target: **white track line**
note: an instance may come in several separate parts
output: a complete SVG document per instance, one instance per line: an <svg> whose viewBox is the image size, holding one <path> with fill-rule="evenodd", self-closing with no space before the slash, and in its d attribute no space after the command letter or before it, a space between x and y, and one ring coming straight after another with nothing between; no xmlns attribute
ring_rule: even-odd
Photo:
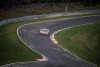
<svg viewBox="0 0 100 67"><path fill-rule="evenodd" d="M18 30L21 27L26 25L29 25L29 24L44 23L44 22L50 22L50 21L59 21L59 20L76 19L76 18L82 18L83 17L99 16L99 15L90 15L90 16L74 17L74 18L63 18L64 19L48 20L49 21L35 22L35 23L28 23L28 24L21 25L21 26L17 28L17 34L19 38L24 44L32 50L37 53L40 54L42 57L41 59L37 59L37 61L25 61L25 62L16 62L16 63L10 63L10 64L6 64L1 66L0 67L2 67L2 66L8 66L8 65L17 64L17 63L22 63L22 64L27 62L40 62L42 60L44 61L44 59L45 59L45 61L48 61L48 58L42 54L39 53L39 52L32 49L31 47L28 46L25 42L22 41L22 39L19 37ZM58 45L59 47L63 48L65 51L66 49L63 48L64 48ZM50 36L50 38L55 36ZM54 38L57 43L56 39ZM53 35L54 33L52 34ZM68 50L67 50L68 51ZM72 53L71 54L72 54ZM76 56L76 55L75 55ZM44 58L45 57L45 58ZM89 63L90 63L90 62Z"/></svg>

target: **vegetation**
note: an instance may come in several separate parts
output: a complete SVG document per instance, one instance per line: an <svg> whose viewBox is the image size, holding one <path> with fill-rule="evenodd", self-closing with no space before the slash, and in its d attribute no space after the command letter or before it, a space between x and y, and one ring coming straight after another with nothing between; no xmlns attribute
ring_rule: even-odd
<svg viewBox="0 0 100 67"><path fill-rule="evenodd" d="M42 7L40 6L32 8L25 8L21 9L21 8L6 10L0 10L0 21L6 19L14 18L19 17L33 15L46 14L58 12L64 12L65 10L65 9L64 5L59 5L61 6L55 6L57 7L51 6L46 6ZM69 11L76 11L74 10L78 11L81 10L94 9L94 10L100 8L100 5L89 7L80 6L76 5L72 6L74 5L69 5L68 10ZM78 7L78 8L77 9L77 7ZM40 12L40 10L41 10L41 11Z"/></svg>
<svg viewBox="0 0 100 67"><path fill-rule="evenodd" d="M77 10L75 11L82 10L88 10L95 9L93 10L98 9L100 9L100 1L98 0L0 0L0 21L6 19L18 17L33 15L44 14L50 13L61 12L65 12L66 10L70 11L74 11ZM66 8L67 6L67 10Z"/></svg>
<svg viewBox="0 0 100 67"><path fill-rule="evenodd" d="M73 6L75 7L68 5L70 7L67 9L72 10L80 10L84 8L83 6L89 7L92 6L95 8L96 7L96 8L100 8L100 6L96 6L99 5L100 3L100 1L98 0L86 0L80 1L82 0L75 0L77 1L73 0L0 0L0 21L5 19L17 17L32 15L47 13L61 12L65 11L65 6L66 8L67 4L78 3L79 5L82 4L82 7L80 9L76 9L77 6ZM17 27L23 24L28 23L34 22L34 20L30 21L28 21L21 23L13 23L5 25L0 27L0 65L6 64L14 62L18 62L21 61L19 62L28 61L26 60L31 61L36 60L36 58L41 58L41 56L37 54L24 45L18 38L16 34L16 31ZM43 7L45 6L39 7L42 6L40 5L41 3L42 3L53 3L53 5L47 6ZM35 7L34 6L29 8L28 6L28 8L24 8L24 6L32 4L30 5L33 5L37 3L39 5L37 8L37 4ZM40 21L41 20L36 20L36 21ZM60 5L59 7L59 3L61 3ZM60 18L62 17L57 17ZM44 19L40 19L42 20Z"/></svg>
<svg viewBox="0 0 100 67"><path fill-rule="evenodd" d="M63 3L77 3L77 2L86 6L93 6L99 4L100 4L100 1L98 0L0 0L0 8L4 8L15 7L22 5L28 4L39 3L39 4L42 3L56 3L54 4Z"/></svg>
<svg viewBox="0 0 100 67"><path fill-rule="evenodd" d="M16 30L19 25L24 24L22 23L15 23L17 24L13 23L11 24L5 25L0 27L0 65L9 64L7 63L21 62L30 61L34 61L38 58L42 58L40 55L34 52L22 43L19 39L16 33Z"/></svg>
<svg viewBox="0 0 100 67"><path fill-rule="evenodd" d="M86 15L78 15L74 16L68 16L58 17L45 19L31 20L26 21L22 22L11 23L6 25L0 26L0 65L1 65L17 62L32 61L36 60L37 58L41 58L41 56L37 54L24 45L19 39L16 34L16 29L21 25L28 23L32 23L41 21L45 21L58 19L65 18L72 18L77 17L88 16Z"/></svg>
<svg viewBox="0 0 100 67"><path fill-rule="evenodd" d="M26 16L33 15L46 14L51 13L60 12L64 11L64 7L60 6L60 7L46 6L42 7L40 6L36 7L36 6L32 8L20 8L7 10L0 10L0 20L9 19L9 18L18 17ZM40 10L41 10L41 11L40 12Z"/></svg>
<svg viewBox="0 0 100 67"><path fill-rule="evenodd" d="M100 23L94 23L92 24L84 25L76 27L71 28L69 29L63 30L63 31L56 34L55 36L60 45L62 46L71 52L80 57L91 62L95 64L99 67L100 67L100 51L99 53L100 49L100 45L99 47L100 43L100 30L98 30L100 27Z"/></svg>
<svg viewBox="0 0 100 67"><path fill-rule="evenodd" d="M68 8L69 11L75 11L88 10L93 10L100 9L100 5L90 6L78 5L80 4L76 5L74 3L73 5L69 5ZM77 9L77 7L78 7L78 8Z"/></svg>

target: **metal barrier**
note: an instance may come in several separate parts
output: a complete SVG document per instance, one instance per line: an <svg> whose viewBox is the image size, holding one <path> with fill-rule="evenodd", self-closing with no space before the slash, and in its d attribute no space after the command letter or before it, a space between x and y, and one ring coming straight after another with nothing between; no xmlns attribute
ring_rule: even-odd
<svg viewBox="0 0 100 67"><path fill-rule="evenodd" d="M10 23L14 22L18 22L23 21L36 19L47 18L57 17L64 16L69 16L76 15L89 14L99 14L100 12L100 10L83 10L85 11L80 11L66 12L58 13L44 14L39 15L27 16L21 17L8 19L0 21L0 26Z"/></svg>

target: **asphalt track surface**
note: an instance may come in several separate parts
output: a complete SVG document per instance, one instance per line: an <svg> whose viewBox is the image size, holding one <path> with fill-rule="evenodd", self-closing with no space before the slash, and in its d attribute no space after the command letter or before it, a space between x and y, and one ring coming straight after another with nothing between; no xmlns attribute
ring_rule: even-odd
<svg viewBox="0 0 100 67"><path fill-rule="evenodd" d="M95 65L86 61L83 60L73 55L67 51L64 50L60 47L53 43L50 39L50 35L54 32L61 29L73 26L84 24L96 22L100 22L100 16L94 16L90 17L86 17L73 19L68 19L56 21L52 21L51 23L51 21L42 23L30 24L25 25L21 27L18 29L18 33L20 37L28 46L44 55L48 58L48 61L38 62L32 62L18 63L10 65L9 67L11 66L12 67L95 67ZM42 35L39 33L39 30L42 28L46 28L50 29L50 34L48 36Z"/></svg>

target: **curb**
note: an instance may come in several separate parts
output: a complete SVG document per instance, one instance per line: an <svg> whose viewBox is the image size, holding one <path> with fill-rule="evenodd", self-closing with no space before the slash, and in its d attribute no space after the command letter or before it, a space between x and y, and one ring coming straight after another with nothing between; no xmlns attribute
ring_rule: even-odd
<svg viewBox="0 0 100 67"><path fill-rule="evenodd" d="M48 58L39 52L35 50L34 50L25 43L20 37L18 33L18 30L22 27L26 25L23 25L17 28L17 35L20 40L29 48L33 51L41 55L43 57L40 59L35 59L38 61L48 61Z"/></svg>
<svg viewBox="0 0 100 67"><path fill-rule="evenodd" d="M59 21L59 20L76 19L76 18L82 18L83 17L99 16L99 15L90 15L90 16L74 17L74 18L63 18L63 19L56 19L56 20L47 20L47 21L42 21L42 22L39 21L39 22L35 22L35 23L28 23L28 24L24 24L24 25L22 25L17 28L17 35L18 37L26 46L35 52L41 55L42 57L41 59L36 59L36 61L15 62L15 63L6 64L1 66L0 67L4 66L11 65L11 64L17 64L17 63L26 63L26 62L43 62L43 61L48 61L48 58L44 55L40 53L39 52L32 49L31 47L28 46L22 39L19 37L18 30L19 28L26 25L29 25L29 24L37 24L37 23L50 22L50 21ZM62 47L60 45L58 45L58 43L54 37L55 34L61 31L64 30L64 29L55 32L50 36L50 39L57 45L66 51L67 51L72 54L71 52L68 51L69 51ZM79 58L78 56L74 55ZM72 27L69 27L69 28L72 28ZM68 29L68 28L65 28L65 29ZM79 26L77 25L77 26ZM74 26L73 26L74 27ZM84 59L83 59L84 60ZM86 61L86 60L85 60ZM87 61L88 62L88 61ZM90 63L90 62L89 62ZM96 67L97 67L97 66Z"/></svg>
<svg viewBox="0 0 100 67"><path fill-rule="evenodd" d="M22 62L18 62L7 64L0 66L1 67L10 65L19 63L22 64L28 62L41 62L48 61L48 58L44 55L37 51L28 46L20 37L18 33L19 28L23 27L24 26L29 24L25 24L20 26L17 28L17 35L18 37L24 45L25 45L30 49L38 54L39 54L43 57L39 59L36 59L36 61L28 61ZM37 24L35 23L28 23L31 24Z"/></svg>
<svg viewBox="0 0 100 67"><path fill-rule="evenodd" d="M80 26L90 24L94 24L92 23L86 23L88 24L83 24L70 27L66 28L56 31L50 35L50 38L53 43L61 48L65 51L66 51L79 59L91 64L95 66L96 67L98 66L94 64L90 62L88 62L88 61L83 59L72 53L71 52L60 45L59 44L55 38L54 36L59 32L63 31L63 30L72 28L78 26Z"/></svg>

